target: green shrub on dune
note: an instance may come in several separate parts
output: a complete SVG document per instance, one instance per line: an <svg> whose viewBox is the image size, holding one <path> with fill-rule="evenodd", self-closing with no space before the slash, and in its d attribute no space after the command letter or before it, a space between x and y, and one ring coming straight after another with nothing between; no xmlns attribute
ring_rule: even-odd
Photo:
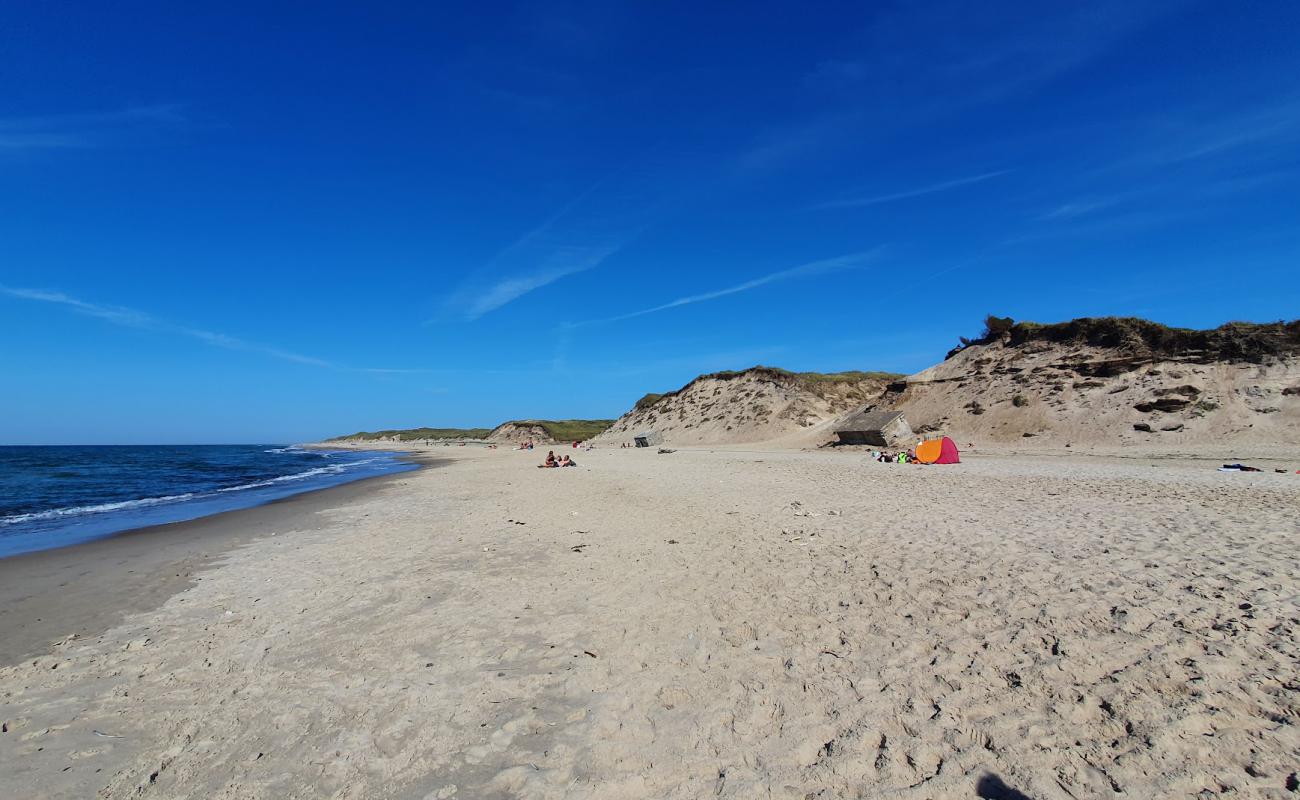
<svg viewBox="0 0 1300 800"><path fill-rule="evenodd" d="M1191 360L1207 363L1217 361L1261 363L1270 359L1300 354L1300 321L1264 323L1230 322L1213 329L1203 330L1172 327L1140 318L1124 317L1081 318L1053 324L1023 322L988 315L982 335L974 340L960 337L960 345L948 353L949 358L970 346L989 344L1000 339L1013 347L1035 342L1071 343L1118 350L1132 355Z"/></svg>
<svg viewBox="0 0 1300 800"><path fill-rule="evenodd" d="M611 419L588 420L576 419L568 420L518 420L505 423L503 425L532 426L541 427L550 439L558 442L585 441L607 430L616 421Z"/></svg>
<svg viewBox="0 0 1300 800"><path fill-rule="evenodd" d="M410 429L396 429L358 432L350 435L335 437L326 441L346 441L350 440L369 441L393 439L404 441L446 439L485 439L491 429L481 428L436 428L422 427Z"/></svg>
<svg viewBox="0 0 1300 800"><path fill-rule="evenodd" d="M634 410L644 410L652 407L666 396L662 393L647 393L635 403Z"/></svg>

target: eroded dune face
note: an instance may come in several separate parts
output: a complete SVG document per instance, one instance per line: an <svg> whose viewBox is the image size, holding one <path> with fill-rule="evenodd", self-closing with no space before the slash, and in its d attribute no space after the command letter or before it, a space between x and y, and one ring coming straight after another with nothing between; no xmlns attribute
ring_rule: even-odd
<svg viewBox="0 0 1300 800"><path fill-rule="evenodd" d="M1258 363L1126 356L1117 350L1083 345L1030 344L1018 346L998 342L968 348L941 364L909 377L903 390L885 394L880 403L904 410L915 428L939 430L965 439L1006 443L1029 440L1077 446L1121 446L1130 444L1171 446L1242 443L1293 445L1300 443L1300 358L1285 357Z"/></svg>
<svg viewBox="0 0 1300 800"><path fill-rule="evenodd" d="M556 443L541 425L532 425L509 422L499 426L490 433L486 440L497 443L521 444L526 442L543 443Z"/></svg>
<svg viewBox="0 0 1300 800"><path fill-rule="evenodd" d="M762 367L742 371L701 376L679 390L627 412L597 440L609 442L625 441L645 430L659 431L667 441L689 444L733 444L767 441L816 430L843 415L879 400L888 382L898 376L864 373L812 377Z"/></svg>
<svg viewBox="0 0 1300 800"><path fill-rule="evenodd" d="M600 438L606 441L626 440L644 430L658 430L667 442L719 445L764 442L815 448L832 440L838 422L863 409L902 410L918 435L946 434L971 444L1117 449L1134 446L1164 450L1245 445L1291 449L1300 444L1300 334L1297 323L1262 325L1234 324L1210 331L1178 331L1141 320L1083 319L1051 326L1022 325L954 352L943 362L906 378L876 372L815 376L765 368L701 376L673 394L646 397Z"/></svg>
<svg viewBox="0 0 1300 800"><path fill-rule="evenodd" d="M486 435L486 441L516 445L530 442L537 445L544 444L568 444L575 441L585 441L594 435L608 428L612 421L607 419L589 420L585 419L551 420L528 419L507 421L499 425Z"/></svg>

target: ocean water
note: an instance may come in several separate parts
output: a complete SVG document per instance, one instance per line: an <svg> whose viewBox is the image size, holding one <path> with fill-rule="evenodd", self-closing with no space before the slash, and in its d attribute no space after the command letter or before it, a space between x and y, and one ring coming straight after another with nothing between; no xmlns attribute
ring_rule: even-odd
<svg viewBox="0 0 1300 800"><path fill-rule="evenodd" d="M229 510L249 507L296 494L371 477L418 468L397 453L316 450L274 445L207 445L199 446L0 446L0 557L73 544L140 527L192 519Z"/></svg>

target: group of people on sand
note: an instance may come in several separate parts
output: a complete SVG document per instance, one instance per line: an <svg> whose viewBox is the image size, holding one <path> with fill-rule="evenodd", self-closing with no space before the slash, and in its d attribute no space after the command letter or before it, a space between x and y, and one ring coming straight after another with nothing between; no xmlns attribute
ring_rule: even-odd
<svg viewBox="0 0 1300 800"><path fill-rule="evenodd" d="M873 451L870 452L873 460L883 463L924 463L917 460L916 455L914 450L901 451L897 453L892 453L885 451Z"/></svg>
<svg viewBox="0 0 1300 800"><path fill-rule="evenodd" d="M527 450L532 451L535 447L535 442L531 441L522 442L519 446L518 450ZM574 440L572 443L572 448L577 449L581 446L582 442L579 440ZM594 445L588 443L586 449L590 450L594 449ZM550 452L553 456L553 451Z"/></svg>
<svg viewBox="0 0 1300 800"><path fill-rule="evenodd" d="M577 462L572 460L569 455L565 455L561 458L557 458L554 451L549 451L543 464L538 465L538 468L577 467Z"/></svg>

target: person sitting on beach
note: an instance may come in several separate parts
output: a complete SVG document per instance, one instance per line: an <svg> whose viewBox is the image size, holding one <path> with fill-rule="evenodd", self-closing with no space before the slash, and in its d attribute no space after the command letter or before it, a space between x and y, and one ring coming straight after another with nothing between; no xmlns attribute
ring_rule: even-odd
<svg viewBox="0 0 1300 800"><path fill-rule="evenodd" d="M545 461L539 468L554 468L560 466L553 451L548 451Z"/></svg>
<svg viewBox="0 0 1300 800"><path fill-rule="evenodd" d="M565 455L559 463L559 467L573 467L577 466L577 463L571 459L570 455Z"/></svg>

